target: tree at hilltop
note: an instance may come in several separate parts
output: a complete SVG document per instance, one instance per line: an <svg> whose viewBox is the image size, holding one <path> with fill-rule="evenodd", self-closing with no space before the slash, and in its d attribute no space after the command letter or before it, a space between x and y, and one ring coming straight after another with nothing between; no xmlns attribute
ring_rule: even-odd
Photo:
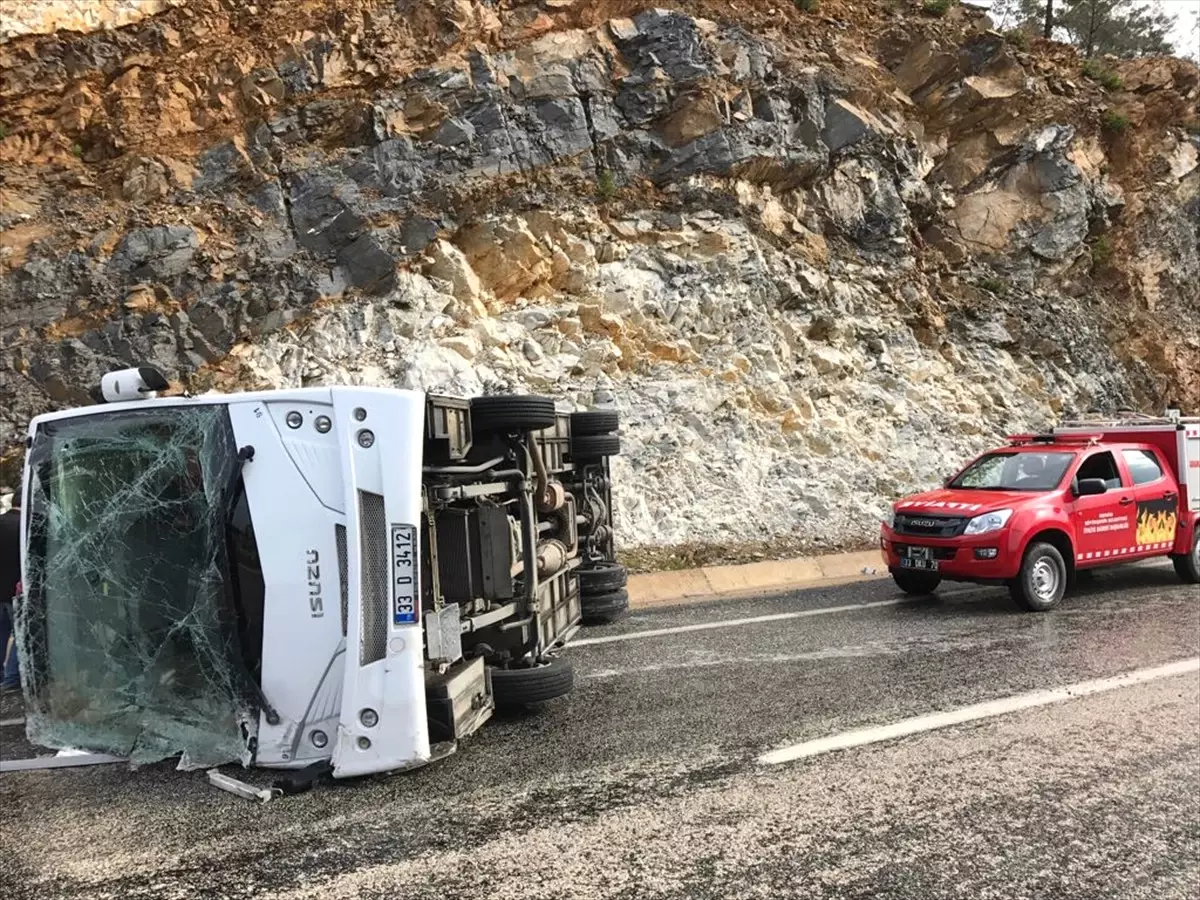
<svg viewBox="0 0 1200 900"><path fill-rule="evenodd" d="M1173 19L1156 4L1147 4L1137 0L998 0L993 7L994 18L1008 26L1044 33L1047 29L1075 46L1088 58L1100 55L1110 55L1127 58L1155 55L1170 55L1176 51L1168 38L1174 26Z"/></svg>

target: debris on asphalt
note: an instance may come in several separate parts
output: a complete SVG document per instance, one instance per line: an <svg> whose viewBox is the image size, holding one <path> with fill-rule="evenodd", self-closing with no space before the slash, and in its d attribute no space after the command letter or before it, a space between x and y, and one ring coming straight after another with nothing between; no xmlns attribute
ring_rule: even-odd
<svg viewBox="0 0 1200 900"><path fill-rule="evenodd" d="M209 769L207 775L210 783L221 789L246 799L257 800L265 803L284 794L279 788L259 788L225 774L216 769Z"/></svg>

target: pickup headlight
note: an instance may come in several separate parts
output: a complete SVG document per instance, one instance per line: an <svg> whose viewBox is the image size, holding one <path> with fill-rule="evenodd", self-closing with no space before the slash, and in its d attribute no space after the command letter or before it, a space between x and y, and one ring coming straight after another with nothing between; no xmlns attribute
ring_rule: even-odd
<svg viewBox="0 0 1200 900"><path fill-rule="evenodd" d="M884 514L882 520L883 525L889 528L894 528L895 520L895 511L893 507L889 505Z"/></svg>
<svg viewBox="0 0 1200 900"><path fill-rule="evenodd" d="M963 535L977 535L984 534L999 530L1005 526L1013 513L1013 509L1003 509L974 517L968 523Z"/></svg>

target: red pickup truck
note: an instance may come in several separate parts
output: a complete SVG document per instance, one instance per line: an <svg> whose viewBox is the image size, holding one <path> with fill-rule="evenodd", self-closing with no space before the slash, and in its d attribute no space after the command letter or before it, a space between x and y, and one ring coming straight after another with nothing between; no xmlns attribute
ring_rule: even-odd
<svg viewBox="0 0 1200 900"><path fill-rule="evenodd" d="M898 588L910 594L931 594L943 580L1007 584L1014 599L1026 610L1045 611L1056 606L1082 570L1157 557L1170 557L1184 582L1200 585L1200 418L1184 418L1174 411L1164 418L1132 417L1110 421L1069 423L1047 435L1014 435L1007 446L978 456L939 489L895 502L881 529L881 551Z"/></svg>

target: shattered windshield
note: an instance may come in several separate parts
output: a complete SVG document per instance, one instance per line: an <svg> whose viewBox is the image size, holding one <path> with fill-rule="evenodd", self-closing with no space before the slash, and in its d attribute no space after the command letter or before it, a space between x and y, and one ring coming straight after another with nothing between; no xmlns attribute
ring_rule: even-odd
<svg viewBox="0 0 1200 900"><path fill-rule="evenodd" d="M50 747L75 747L129 756L134 762L149 762L182 753L181 768L243 759L254 719L252 686L241 653L227 551L226 506L237 484L237 453L226 407L203 405L95 414L45 423L38 431L30 451L29 536L26 597L18 611L18 629L32 675L29 738Z"/></svg>

